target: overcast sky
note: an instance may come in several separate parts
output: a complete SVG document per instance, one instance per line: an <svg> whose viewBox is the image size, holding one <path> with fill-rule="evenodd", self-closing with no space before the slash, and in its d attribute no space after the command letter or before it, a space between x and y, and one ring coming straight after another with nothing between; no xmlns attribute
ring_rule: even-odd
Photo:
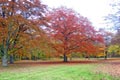
<svg viewBox="0 0 120 80"><path fill-rule="evenodd" d="M112 0L42 0L42 2L52 8L62 6L68 6L66 7L71 8L73 9L79 13L83 16L88 18L93 24L94 27L95 25L95 28L105 28L106 26L104 19L104 16L108 16L106 15L109 14L111 11L111 7L109 5L111 1L112 3Z"/></svg>

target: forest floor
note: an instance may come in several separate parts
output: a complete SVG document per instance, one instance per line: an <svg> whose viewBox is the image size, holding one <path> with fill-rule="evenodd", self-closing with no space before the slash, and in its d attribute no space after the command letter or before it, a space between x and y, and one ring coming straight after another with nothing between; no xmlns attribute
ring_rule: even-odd
<svg viewBox="0 0 120 80"><path fill-rule="evenodd" d="M39 76L43 77L41 75L45 74L49 77L53 76L51 77L54 77L49 79L50 80L65 80L66 77L70 78L70 80L116 80L120 80L119 77L120 79L120 58L114 59L106 59L108 60L100 59L87 59L75 60L77 59L68 62L64 62L61 60L49 60L43 61L39 60L35 61L29 60L25 60L17 61L13 64L9 64L9 65L10 66L5 68L0 65L0 77L1 75L0 79L6 80L9 80L14 78L19 80L18 77L27 75L31 74L34 74L34 76L32 75L31 76L37 79L32 79L35 80L40 79L42 80L41 78L39 78ZM71 79L72 77L67 77L70 76L65 73L67 73L70 72L70 75L78 77L79 78ZM64 74L66 76L62 79L58 79ZM11 76L11 78L7 79L6 78L6 76ZM26 78L22 80L28 80L26 79L30 80L26 77L23 78ZM83 75L80 74L82 73L83 71L85 75ZM58 78L56 79L52 79L57 76ZM91 70L91 72L86 70L89 69ZM83 76L85 77L82 79L80 78ZM44 75L44 78L43 76L44 80L46 80ZM14 74L16 74L16 77L13 75ZM89 77L89 79L85 78L88 77ZM41 73L39 72L44 71ZM54 75L54 76L52 75L53 73ZM109 77L110 74L111 77ZM50 72L53 71L52 73ZM94 76L96 75L97 77ZM108 75L108 78L105 77L107 77ZM62 69L62 73L61 71ZM56 72L57 70L57 74ZM11 74L9 74L10 72ZM81 75L81 77L79 76ZM31 73L32 72L34 73Z"/></svg>

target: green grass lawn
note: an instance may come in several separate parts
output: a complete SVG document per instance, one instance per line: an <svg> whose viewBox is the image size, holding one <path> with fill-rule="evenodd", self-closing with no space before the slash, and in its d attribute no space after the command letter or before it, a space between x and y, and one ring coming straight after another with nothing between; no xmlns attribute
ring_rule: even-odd
<svg viewBox="0 0 120 80"><path fill-rule="evenodd" d="M82 64L72 65L74 64L70 65L71 64L67 65L60 64L58 65L37 65L33 66L35 65L30 66L32 65L27 66L21 65L23 66L19 65L13 65L5 68L1 67L0 68L1 69L0 72L0 80L120 80L118 79L113 77L107 74L100 73L96 73L95 71L96 67L96 64Z"/></svg>

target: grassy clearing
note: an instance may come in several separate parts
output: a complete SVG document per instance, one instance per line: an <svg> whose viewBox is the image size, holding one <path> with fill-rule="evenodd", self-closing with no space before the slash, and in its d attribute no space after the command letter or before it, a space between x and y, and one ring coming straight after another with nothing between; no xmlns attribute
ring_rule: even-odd
<svg viewBox="0 0 120 80"><path fill-rule="evenodd" d="M107 74L99 73L95 73L94 71L96 68L96 64L82 64L72 65L68 64L70 65L66 65L60 64L62 65L47 65L43 66L45 65L26 66L22 65L23 66L19 65L13 65L9 67L5 68L0 67L0 69L3 69L1 70L0 71L0 80L118 80L120 79L115 79L115 78Z"/></svg>

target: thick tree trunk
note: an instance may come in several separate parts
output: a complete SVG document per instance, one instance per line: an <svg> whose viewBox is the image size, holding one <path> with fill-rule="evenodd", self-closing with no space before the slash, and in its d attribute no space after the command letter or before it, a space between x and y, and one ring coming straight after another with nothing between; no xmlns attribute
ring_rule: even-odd
<svg viewBox="0 0 120 80"><path fill-rule="evenodd" d="M14 59L13 55L10 55L10 64L13 64L14 63Z"/></svg>
<svg viewBox="0 0 120 80"><path fill-rule="evenodd" d="M3 67L7 67L8 66L8 62L7 55L3 55L2 58L2 65Z"/></svg>
<svg viewBox="0 0 120 80"><path fill-rule="evenodd" d="M65 53L64 55L64 62L68 62L68 59Z"/></svg>

